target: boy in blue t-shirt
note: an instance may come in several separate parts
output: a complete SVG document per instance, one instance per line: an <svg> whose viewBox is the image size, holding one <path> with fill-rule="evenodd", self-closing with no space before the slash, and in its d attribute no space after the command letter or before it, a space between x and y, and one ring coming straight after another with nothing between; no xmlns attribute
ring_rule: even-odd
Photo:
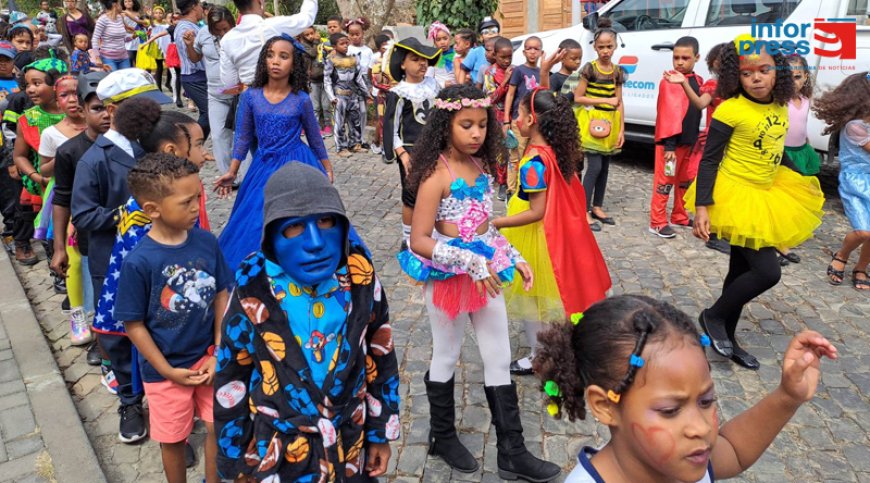
<svg viewBox="0 0 870 483"><path fill-rule="evenodd" d="M149 405L151 437L160 443L167 481L183 481L185 477L184 446L193 426L195 412L206 425L208 432L205 451L206 481L218 481L216 462L217 446L213 423L213 380L216 369L215 347L220 343L220 320L227 304L231 276L215 237L210 233L194 227L199 217L201 191L198 167L189 161L168 154L160 153L146 155L130 172L127 180L131 193L152 222L152 228L122 263L114 318L124 321L127 334L139 352L138 363Z"/></svg>
<svg viewBox="0 0 870 483"><path fill-rule="evenodd" d="M519 135L519 130L515 123L518 116L518 108L521 100L529 93L538 87L540 83L540 69L537 64L542 54L542 42L539 37L531 36L525 40L523 53L526 60L525 64L514 66L509 82L509 86L505 101L505 109L509 111L510 117L503 122L505 132L510 126L518 137L519 143L518 149L512 151L507 173L508 197L517 189L517 168L521 154L525 149L528 139Z"/></svg>

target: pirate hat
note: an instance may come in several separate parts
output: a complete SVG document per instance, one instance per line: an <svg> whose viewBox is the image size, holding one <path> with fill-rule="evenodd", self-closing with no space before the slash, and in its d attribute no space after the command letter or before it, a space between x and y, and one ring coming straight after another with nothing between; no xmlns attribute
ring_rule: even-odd
<svg viewBox="0 0 870 483"><path fill-rule="evenodd" d="M386 72L389 76L397 81L403 80L405 73L401 65L408 53L412 52L421 57L427 59L430 66L434 66L438 61L441 54L441 50L435 47L425 45L416 38L410 37L394 43L385 57L389 61L385 63Z"/></svg>

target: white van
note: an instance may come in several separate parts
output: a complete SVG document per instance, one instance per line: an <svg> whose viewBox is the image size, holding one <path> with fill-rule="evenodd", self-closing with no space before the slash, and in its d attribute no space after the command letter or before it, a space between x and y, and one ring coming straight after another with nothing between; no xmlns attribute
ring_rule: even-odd
<svg viewBox="0 0 870 483"><path fill-rule="evenodd" d="M536 35L542 39L544 52L552 54L562 40L569 38L578 39L583 47L583 63L594 60L596 55L592 47L592 33L599 17L610 17L618 34L617 49L612 59L626 71L627 80L623 88L627 139L653 143L658 85L664 71L672 69L672 50L674 42L682 36L693 36L699 40L701 60L697 63L696 72L706 79L710 76L704 59L710 48L719 43L733 41L739 34L752 34L753 24L773 24L781 19L781 26L791 25L791 29L781 28L778 35L773 29L756 30L756 36L767 39L800 42L813 74L817 93L833 88L849 75L870 69L870 22L868 18L870 0L611 0L608 4L584 19L583 23L568 28L525 35L511 40L515 47L514 64L525 62L520 45L527 36ZM815 28L816 22L831 21L852 28L842 21L856 21L856 57L848 60L816 54L814 46L821 44L813 38L827 35ZM810 142L820 152L829 152L829 138L821 135L824 125L811 114L808 127ZM825 44L825 49L832 50L849 44L850 39L842 43Z"/></svg>

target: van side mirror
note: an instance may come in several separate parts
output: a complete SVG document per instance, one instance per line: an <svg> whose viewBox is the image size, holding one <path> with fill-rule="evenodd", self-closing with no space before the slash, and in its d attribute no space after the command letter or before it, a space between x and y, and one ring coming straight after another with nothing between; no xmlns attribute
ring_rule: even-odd
<svg viewBox="0 0 870 483"><path fill-rule="evenodd" d="M598 25L598 17L599 15L597 11L587 14L583 19L582 24L584 28L590 31L596 30Z"/></svg>

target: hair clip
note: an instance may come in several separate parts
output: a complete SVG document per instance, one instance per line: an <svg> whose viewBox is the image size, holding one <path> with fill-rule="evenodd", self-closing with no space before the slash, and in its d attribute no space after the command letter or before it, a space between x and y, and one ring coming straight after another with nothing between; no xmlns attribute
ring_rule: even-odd
<svg viewBox="0 0 870 483"><path fill-rule="evenodd" d="M702 347L710 347L711 345L711 341L708 335L704 334L703 333L700 337L700 343Z"/></svg>
<svg viewBox="0 0 870 483"><path fill-rule="evenodd" d="M550 402L547 406L547 410L549 415L552 417L556 417L559 413L559 406L554 402Z"/></svg>
<svg viewBox="0 0 870 483"><path fill-rule="evenodd" d="M560 389L555 381L551 380L547 380L544 386L544 391L548 396L553 397L560 397L561 393Z"/></svg>
<svg viewBox="0 0 870 483"><path fill-rule="evenodd" d="M571 314L570 318L571 322L575 325L578 325L581 320L582 320L584 316L584 312L579 312Z"/></svg>
<svg viewBox="0 0 870 483"><path fill-rule="evenodd" d="M613 403L618 404L621 398L620 394L616 393L612 390L608 390L607 395L608 399L610 399Z"/></svg>
<svg viewBox="0 0 870 483"><path fill-rule="evenodd" d="M642 368L644 365L644 359L641 357L637 355L632 354L630 358L630 365L633 366L637 368Z"/></svg>

